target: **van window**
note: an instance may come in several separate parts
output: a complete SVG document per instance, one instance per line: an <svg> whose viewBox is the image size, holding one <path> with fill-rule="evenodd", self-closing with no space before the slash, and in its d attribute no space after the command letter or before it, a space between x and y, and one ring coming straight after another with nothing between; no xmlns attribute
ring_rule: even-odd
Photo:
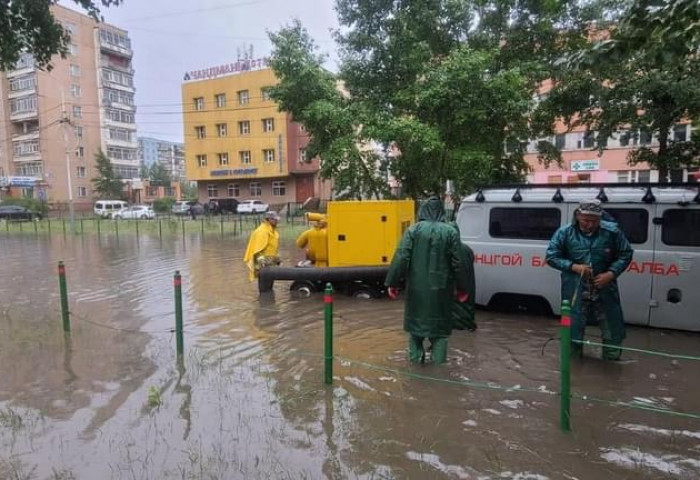
<svg viewBox="0 0 700 480"><path fill-rule="evenodd" d="M489 235L494 238L526 239L533 240L549 240L555 232L561 225L561 211L556 208L505 208L497 207L490 210Z"/></svg>
<svg viewBox="0 0 700 480"><path fill-rule="evenodd" d="M665 211L663 215L662 234L662 240L664 244L678 246L700 246L700 210L696 209L692 210L688 209L670 209Z"/></svg>
<svg viewBox="0 0 700 480"><path fill-rule="evenodd" d="M618 224L620 228L624 233L630 243L635 244L642 244L647 242L648 236L648 225L649 215L647 210L636 208L605 208L605 211L611 215Z"/></svg>

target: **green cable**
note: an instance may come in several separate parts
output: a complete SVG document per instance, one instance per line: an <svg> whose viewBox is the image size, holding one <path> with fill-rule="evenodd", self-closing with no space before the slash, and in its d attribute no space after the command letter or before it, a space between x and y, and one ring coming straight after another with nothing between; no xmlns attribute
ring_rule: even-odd
<svg viewBox="0 0 700 480"><path fill-rule="evenodd" d="M583 401L588 401L605 404L607 405L648 411L686 418L700 419L700 414L679 412L673 410L650 406L647 406L632 402L614 401L587 396L586 395L572 394L572 398Z"/></svg>
<svg viewBox="0 0 700 480"><path fill-rule="evenodd" d="M671 358L675 358L689 360L700 361L700 357L698 357L687 355L682 355L672 354L664 352L653 351L641 349L599 343L586 340L576 340L572 339L571 342L580 344L584 345L605 347L637 352L645 353L653 355Z"/></svg>

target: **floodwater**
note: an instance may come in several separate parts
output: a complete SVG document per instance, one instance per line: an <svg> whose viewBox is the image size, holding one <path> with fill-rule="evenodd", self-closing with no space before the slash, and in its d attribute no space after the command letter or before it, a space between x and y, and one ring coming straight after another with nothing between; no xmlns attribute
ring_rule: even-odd
<svg viewBox="0 0 700 480"><path fill-rule="evenodd" d="M402 302L335 298L335 355L333 386L323 385L323 298L292 299L286 282L277 282L274 294L259 298L256 284L248 282L241 259L245 238L201 238L195 235L177 239L92 237L0 236L0 479L479 479L643 479L700 477L700 420L632 407L662 408L675 412L700 413L699 363L626 352L620 364L601 363L594 348L572 366L572 433L559 431L558 342L544 343L557 334L557 319L479 311L477 333L456 331L451 339L448 365L409 366L406 359L406 337L401 324ZM698 335L631 327L626 346L689 354L698 353ZM179 269L183 278L185 353L182 363L177 362L174 333L173 273ZM59 259L66 264L72 319L72 335L62 334L56 268ZM282 255L288 265L301 257L288 240ZM612 405L601 400L631 402L631 406Z"/></svg>

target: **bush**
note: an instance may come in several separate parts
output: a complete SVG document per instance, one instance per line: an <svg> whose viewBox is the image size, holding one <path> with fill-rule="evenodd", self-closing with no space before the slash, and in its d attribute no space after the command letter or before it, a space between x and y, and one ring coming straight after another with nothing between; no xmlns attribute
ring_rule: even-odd
<svg viewBox="0 0 700 480"><path fill-rule="evenodd" d="M2 205L17 205L22 206L32 211L40 213L45 216L49 211L48 202L32 198L11 197L7 197L2 201Z"/></svg>
<svg viewBox="0 0 700 480"><path fill-rule="evenodd" d="M153 203L153 208L155 212L162 213L170 212L172 207L176 200L174 197L163 197L156 199Z"/></svg>

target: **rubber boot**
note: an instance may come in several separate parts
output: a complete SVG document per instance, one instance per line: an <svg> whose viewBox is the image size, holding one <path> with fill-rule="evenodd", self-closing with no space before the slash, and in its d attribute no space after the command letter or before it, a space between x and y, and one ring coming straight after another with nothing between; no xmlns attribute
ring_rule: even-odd
<svg viewBox="0 0 700 480"><path fill-rule="evenodd" d="M412 363L424 363L425 359L425 354L423 344L424 339L421 337L410 335L409 338L409 361Z"/></svg>
<svg viewBox="0 0 700 480"><path fill-rule="evenodd" d="M570 347L571 357L576 358L582 358L583 356L583 345L579 343L571 342Z"/></svg>
<svg viewBox="0 0 700 480"><path fill-rule="evenodd" d="M448 339L444 337L439 338L432 338L430 339L432 347L432 360L434 364L444 364L447 360Z"/></svg>
<svg viewBox="0 0 700 480"><path fill-rule="evenodd" d="M607 343L604 344L607 345L602 348L602 359L609 361L619 361L621 358L622 350L615 346L611 346Z"/></svg>

